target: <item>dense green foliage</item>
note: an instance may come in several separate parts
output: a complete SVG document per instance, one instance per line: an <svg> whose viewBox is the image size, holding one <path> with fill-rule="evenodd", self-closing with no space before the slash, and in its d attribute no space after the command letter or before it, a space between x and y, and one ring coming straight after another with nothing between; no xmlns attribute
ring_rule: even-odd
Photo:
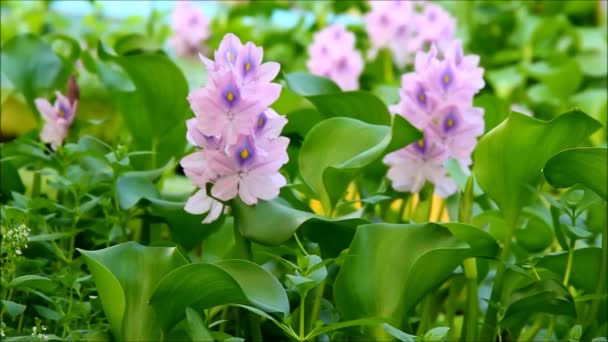
<svg viewBox="0 0 608 342"><path fill-rule="evenodd" d="M598 1L447 1L440 4L456 18L465 52L479 55L486 86L475 98L475 105L484 108L485 131L474 152L472 174L465 173L456 162L446 166L460 188L456 194L440 200L429 183L417 194L395 192L387 178L383 157L421 138L421 132L401 116L390 114L389 107L398 101L399 75L413 68L399 69L382 56L366 61L359 90L342 92L333 81L306 73L307 48L314 33L339 16L359 18L370 6L364 1L277 1L218 3L217 15L211 18L211 37L206 43L212 51L228 31L264 47L264 59L281 63L282 95L272 108L289 120L282 134L290 138L289 161L281 170L288 180L278 198L248 207L236 197L217 221L203 225L201 216L184 212L184 204L195 189L179 165L179 160L194 149L186 142L186 120L194 116L186 99L190 90L206 82L205 66L196 58L176 57L167 46L170 12L152 7L148 15L116 19L104 15L104 3L91 0L89 13L77 18L61 11L58 1L1 1L1 63L1 260L0 321L3 341L58 340L117 341L329 341L399 340L404 341L519 341L540 340L605 341L608 336L608 247L606 146L608 50L605 6ZM56 151L39 141L42 119L33 101L65 90L70 76L75 74L80 91L78 115L65 143ZM371 47L362 22L355 20L347 26L357 35L357 48L366 51ZM297 22L286 25L275 18L278 11L303 14Z"/></svg>

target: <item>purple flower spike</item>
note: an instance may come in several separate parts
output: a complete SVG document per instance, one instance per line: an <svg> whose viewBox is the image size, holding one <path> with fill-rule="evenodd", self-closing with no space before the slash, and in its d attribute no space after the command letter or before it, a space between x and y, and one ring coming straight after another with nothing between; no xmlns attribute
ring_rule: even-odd
<svg viewBox="0 0 608 342"><path fill-rule="evenodd" d="M442 164L450 158L456 159L465 171L472 164L471 155L477 143L477 139L484 131L483 109L473 107L473 97L483 86L483 69L478 67L479 57L475 56L463 55L459 40L431 46L429 52L418 52L415 58L415 71L402 75L401 101L396 105L391 107L392 111L404 117L424 133L424 138L386 156L384 162L390 166L388 174L396 190L417 192L426 181L433 183L439 196L445 197L457 190ZM437 13L431 12L436 20L442 16Z"/></svg>
<svg viewBox="0 0 608 342"><path fill-rule="evenodd" d="M209 22L203 13L201 9L193 6L188 1L182 0L177 3L173 13L172 24L174 35L170 41L171 45L177 54L183 56L195 56L202 46L203 42L209 38Z"/></svg>
<svg viewBox="0 0 608 342"><path fill-rule="evenodd" d="M45 143L51 144L51 148L55 150L62 145L68 133L76 114L78 102L76 99L72 104L69 99L61 94L60 92L56 91L56 100L54 106L49 103L49 101L43 98L39 98L34 101L37 108L42 115L45 123L40 134L41 140Z"/></svg>
<svg viewBox="0 0 608 342"><path fill-rule="evenodd" d="M335 82L344 90L354 90L359 88L358 78L363 70L363 60L359 51L355 50L355 39L353 33L346 30L344 26L339 24L334 24L316 33L313 42L308 48L310 58L307 62L308 69L313 74L329 78Z"/></svg>
<svg viewBox="0 0 608 342"><path fill-rule="evenodd" d="M180 162L186 175L199 190L187 201L185 211L197 214L208 213L203 222L208 223L218 218L224 210L221 201L228 201L238 196L245 204L254 205L259 199L270 200L278 196L280 189L287 181L278 171L288 160L287 147L290 140L279 135L288 120L268 107L280 96L281 86L272 82L280 70L280 64L273 62L262 63L263 49L250 42L242 44L239 38L232 34L227 34L223 39L213 61L201 56L208 73L206 87L193 90L187 98L196 117L186 122L188 128L186 137L191 144L197 147L197 151L183 158ZM206 191L208 183L212 185L210 195Z"/></svg>

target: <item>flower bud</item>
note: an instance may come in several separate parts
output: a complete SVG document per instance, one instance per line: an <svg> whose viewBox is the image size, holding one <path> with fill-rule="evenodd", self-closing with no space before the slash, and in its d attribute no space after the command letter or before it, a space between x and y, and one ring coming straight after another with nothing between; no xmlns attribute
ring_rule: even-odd
<svg viewBox="0 0 608 342"><path fill-rule="evenodd" d="M75 75L72 74L68 82L67 87L67 96L71 105L75 104L74 103L79 100L79 95L80 95L78 86Z"/></svg>

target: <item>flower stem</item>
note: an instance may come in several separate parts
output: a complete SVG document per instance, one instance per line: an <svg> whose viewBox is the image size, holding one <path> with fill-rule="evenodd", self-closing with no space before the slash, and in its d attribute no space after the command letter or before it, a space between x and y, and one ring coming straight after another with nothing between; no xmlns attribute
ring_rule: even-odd
<svg viewBox="0 0 608 342"><path fill-rule="evenodd" d="M466 282L467 294L467 301L464 316L464 331L462 336L464 336L464 341L477 341L477 327L478 313L479 309L478 304L477 275L476 258L470 258L463 261Z"/></svg>
<svg viewBox="0 0 608 342"><path fill-rule="evenodd" d="M388 84L392 83L394 79L393 68L393 63L392 56L390 50L386 49L385 49L381 51L382 55L383 68L384 76L384 82Z"/></svg>
<svg viewBox="0 0 608 342"><path fill-rule="evenodd" d="M303 245L300 241L297 235L297 232L294 232L294 237L296 242L301 250L305 256L307 256L309 255L306 250L303 246Z"/></svg>
<svg viewBox="0 0 608 342"><path fill-rule="evenodd" d="M563 284L566 288L568 285L572 267L573 256L576 239L572 239L569 246L567 262L566 269L563 281Z"/></svg>
<svg viewBox="0 0 608 342"><path fill-rule="evenodd" d="M602 267L600 268L600 272L595 293L596 293L596 298L592 302L591 306L585 319L585 326L588 327L597 321L597 313L601 301L600 296L602 292L606 285L606 276L608 264L608 232L604 230L603 234L602 245Z"/></svg>
<svg viewBox="0 0 608 342"><path fill-rule="evenodd" d="M462 335L465 341L473 341L477 340L477 328L479 310L478 301L477 272L476 258L470 258L463 261L463 266L466 280L467 294L467 300L466 309L464 315L464 331ZM459 220L461 223L472 224L474 197L474 185L473 178L471 175L467 181L459 208Z"/></svg>
<svg viewBox="0 0 608 342"><path fill-rule="evenodd" d="M315 294L312 310L310 317L309 326L309 330L312 330L314 327L314 325L319 318L320 311L321 307L321 303L323 298L325 286L326 284L326 280L323 280L317 288Z"/></svg>
<svg viewBox="0 0 608 342"><path fill-rule="evenodd" d="M540 329L541 329L543 325L543 321L542 316L537 318L533 325L529 328L522 334L519 336L518 341L532 341Z"/></svg>
<svg viewBox="0 0 608 342"><path fill-rule="evenodd" d="M485 324L481 334L481 340L488 341L494 341L497 333L498 317L497 318L498 310L497 306L501 300L503 288L504 276L506 269L506 263L510 253L510 249L515 228L515 220L510 220L506 225L506 230L505 239L495 277L489 304L485 318Z"/></svg>
<svg viewBox="0 0 608 342"><path fill-rule="evenodd" d="M31 197L34 198L38 197L40 196L41 188L41 177L40 173L36 172L34 172L33 177L32 189L32 193Z"/></svg>
<svg viewBox="0 0 608 342"><path fill-rule="evenodd" d="M305 334L305 309L307 292L304 292L301 297L301 303L299 315L299 336L301 340L304 338Z"/></svg>

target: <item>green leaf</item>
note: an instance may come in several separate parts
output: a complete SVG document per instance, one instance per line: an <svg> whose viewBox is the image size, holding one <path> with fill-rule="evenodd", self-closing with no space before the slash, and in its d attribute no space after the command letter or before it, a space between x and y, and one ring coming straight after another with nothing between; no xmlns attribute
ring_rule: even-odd
<svg viewBox="0 0 608 342"><path fill-rule="evenodd" d="M118 178L116 186L117 187L118 201L121 209L126 210L131 208L137 204L141 200L145 198L158 198L159 194L154 184L149 179L138 176L122 176Z"/></svg>
<svg viewBox="0 0 608 342"><path fill-rule="evenodd" d="M602 252L601 248L593 247L587 247L574 250L573 255L570 279L570 283L578 289L582 289L588 293L595 293L599 278L599 271L602 266ZM566 269L568 255L568 251L544 255L537 263L534 267L549 269L563 279Z"/></svg>
<svg viewBox="0 0 608 342"><path fill-rule="evenodd" d="M26 310L27 306L10 301L6 300L2 300L1 302L2 302L4 308L9 315L13 318L14 318L21 314Z"/></svg>
<svg viewBox="0 0 608 342"><path fill-rule="evenodd" d="M25 188L17 169L10 160L0 160L0 202L6 203L11 196L11 192L21 193L25 193Z"/></svg>
<svg viewBox="0 0 608 342"><path fill-rule="evenodd" d="M133 242L130 242L96 251L87 251L78 249L83 255L96 284L104 311L116 340L159 340L161 335L160 324L152 308L148 304L154 288L161 279L175 269L188 263L176 247L146 247ZM181 314L185 312L184 307Z"/></svg>
<svg viewBox="0 0 608 342"><path fill-rule="evenodd" d="M387 323L385 323L381 325L385 331L392 336L403 342L416 342L418 338L416 337L418 336L408 334L394 327Z"/></svg>
<svg viewBox="0 0 608 342"><path fill-rule="evenodd" d="M549 122L542 121L513 112L506 120L484 136L479 142L474 153L474 170L477 180L484 191L496 202L502 211L506 221L514 223L522 208L533 198L534 194L528 187L536 185L541 175L541 170L550 157L561 150L578 145L588 136L600 127L599 123L580 111L573 111L561 115Z"/></svg>
<svg viewBox="0 0 608 342"><path fill-rule="evenodd" d="M513 327L520 328L524 323L528 322L531 316L536 313L546 313L554 315L564 315L576 317L576 311L573 300L567 289L556 279L542 279L511 293L505 305L506 309L501 322L501 325L508 328Z"/></svg>
<svg viewBox="0 0 608 342"><path fill-rule="evenodd" d="M484 109L485 131L488 132L499 124L508 117L511 111L510 106L508 102L490 93L486 93L479 96L476 96L474 100L474 104L476 107L480 107Z"/></svg>
<svg viewBox="0 0 608 342"><path fill-rule="evenodd" d="M186 316L188 324L188 330L189 334L193 341L214 341L214 339L207 327L205 326L201 317L198 312L188 307L186 310Z"/></svg>
<svg viewBox="0 0 608 342"><path fill-rule="evenodd" d="M329 79L303 72L292 73L284 75L287 88L297 94L305 97L318 95L340 93L341 91L339 87L336 83Z"/></svg>
<svg viewBox="0 0 608 342"><path fill-rule="evenodd" d="M582 184L594 191L606 201L608 198L608 148L573 148L557 153L548 160L543 170L545 177L549 183L555 187L562 188L573 186L575 184Z"/></svg>
<svg viewBox="0 0 608 342"><path fill-rule="evenodd" d="M188 85L180 69L165 55L158 53L131 54L118 57L106 53L102 56L102 60L116 62L128 75L137 91L118 91L113 96L128 128L134 139L135 149L142 150L150 150L156 154L151 166L158 167L163 165L176 155L181 155L186 145L184 137L186 130L185 122L186 114L189 110L186 98L188 94Z"/></svg>
<svg viewBox="0 0 608 342"><path fill-rule="evenodd" d="M34 305L34 308L37 313L42 317L49 320L56 321L57 321L63 317L60 313L54 310L38 305Z"/></svg>
<svg viewBox="0 0 608 342"><path fill-rule="evenodd" d="M444 341L450 328L448 327L437 327L432 329L425 333L423 337L423 341L428 342L439 342Z"/></svg>
<svg viewBox="0 0 608 342"><path fill-rule="evenodd" d="M537 215L526 211L524 211L522 216L525 218L525 222L523 226L515 231L515 236L518 244L520 245L530 252L541 252L552 244L554 240L554 235L553 230L549 224Z"/></svg>
<svg viewBox="0 0 608 342"><path fill-rule="evenodd" d="M140 34L136 33L132 33L121 37L117 39L113 49L120 55L126 55L135 52L139 52L160 50L160 46L151 38L147 36Z"/></svg>
<svg viewBox="0 0 608 342"><path fill-rule="evenodd" d="M163 328L167 328L178 322L182 318L186 307L208 308L225 304L242 304L251 305L268 312L279 312L286 316L289 312L289 304L285 291L276 278L256 264L243 260L226 260L214 264L204 263L199 263L182 266L169 274L159 283L150 299L150 304L155 309L159 322Z"/></svg>
<svg viewBox="0 0 608 342"><path fill-rule="evenodd" d="M67 238L73 236L71 235L73 234L61 232L63 233L47 233L35 235L28 238L28 241L34 242L45 241L52 241Z"/></svg>
<svg viewBox="0 0 608 342"><path fill-rule="evenodd" d="M341 92L339 88L331 81L321 77L305 73L295 73L285 75L286 84L289 89L295 93L305 97L323 114L328 117L348 117L360 120L370 124L381 125L389 125L391 121L391 117L387 107L382 100L370 92L364 91L357 91Z"/></svg>
<svg viewBox="0 0 608 342"><path fill-rule="evenodd" d="M391 317L390 324L400 329L407 324L406 315L426 293L441 283L465 259L471 257L494 257L498 252L498 245L488 234L478 228L462 224L446 224L445 226L430 223L426 224L372 224L359 226L335 282L334 293L337 307L345 319L365 317Z"/></svg>
<svg viewBox="0 0 608 342"><path fill-rule="evenodd" d="M2 73L10 80L17 90L21 92L26 98L28 102L33 103L34 98L42 93L41 92L63 87L58 87L56 83L63 67L62 59L57 56L49 44L45 42L37 36L32 34L25 34L16 36L4 43L1 49L1 55Z"/></svg>
<svg viewBox="0 0 608 342"><path fill-rule="evenodd" d="M544 62L540 62L530 65L527 70L529 75L544 83L550 91L552 96L558 99L566 99L576 91L582 82L583 76L578 62L572 59L565 63L562 63L557 66L552 66ZM567 79L567 83L563 81Z"/></svg>
<svg viewBox="0 0 608 342"><path fill-rule="evenodd" d="M362 223L367 223L367 221L350 215L345 217L330 218L321 216L315 214L294 209L289 206L279 198L271 201L259 201L255 206L248 206L244 204L236 198L232 203L232 207L236 225L242 235L248 239L266 245L279 245L289 240L297 229L304 225L312 230L318 225L325 223L324 227L325 235L319 238L329 240L335 238L333 227L349 227L350 237L354 234L354 227ZM350 240L349 238L344 248L348 247ZM324 246L324 242L320 242L322 250Z"/></svg>
<svg viewBox="0 0 608 342"><path fill-rule="evenodd" d="M26 276L21 276L14 279L6 286L10 289L12 288L17 289L48 289L54 285L51 279L42 276L34 275L24 275Z"/></svg>
<svg viewBox="0 0 608 342"><path fill-rule="evenodd" d="M148 197L146 199L149 203L149 214L164 219L170 228L172 240L180 244L184 249L189 250L197 246L210 235L218 230L222 226L224 219L219 219L209 224L204 224L200 222L204 219L202 215L194 215L189 213L184 210L185 202L178 202L170 201Z"/></svg>
<svg viewBox="0 0 608 342"><path fill-rule="evenodd" d="M321 122L310 131L303 142L299 155L299 162L300 173L305 182L319 197L327 214L331 212L351 181L362 168L381 158L385 151L390 151L402 147L418 138L421 133L399 117L395 117L395 132L392 132L390 127L381 125L373 125L357 120L349 118L332 118ZM399 142L393 141L393 137L398 138Z"/></svg>

